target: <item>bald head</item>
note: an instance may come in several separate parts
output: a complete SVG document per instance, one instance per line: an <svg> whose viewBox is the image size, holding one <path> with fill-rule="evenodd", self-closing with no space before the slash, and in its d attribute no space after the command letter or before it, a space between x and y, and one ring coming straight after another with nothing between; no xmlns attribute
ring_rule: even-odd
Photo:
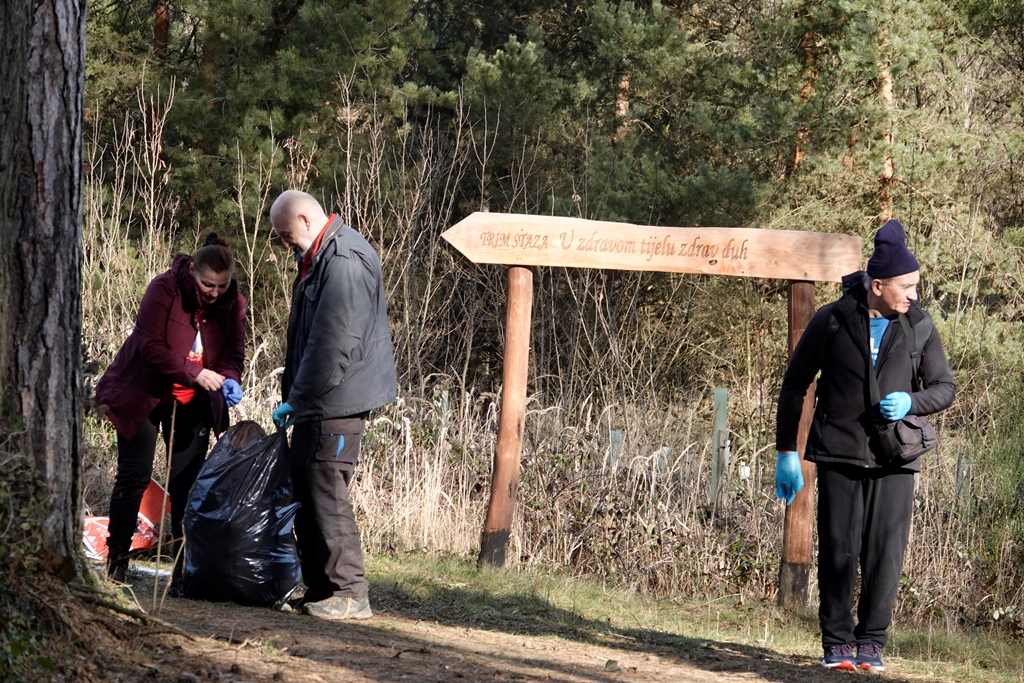
<svg viewBox="0 0 1024 683"><path fill-rule="evenodd" d="M285 190L274 202L270 210L270 221L285 247L293 249L300 253L307 252L326 223L329 218L317 200L307 193L296 190Z"/></svg>

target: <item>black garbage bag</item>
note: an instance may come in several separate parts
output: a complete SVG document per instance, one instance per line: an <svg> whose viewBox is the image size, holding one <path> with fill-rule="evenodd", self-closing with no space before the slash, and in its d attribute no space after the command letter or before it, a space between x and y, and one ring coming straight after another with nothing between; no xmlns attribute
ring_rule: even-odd
<svg viewBox="0 0 1024 683"><path fill-rule="evenodd" d="M292 528L299 505L293 498L283 432L276 432L232 451L230 439L222 438L216 444L193 486L184 517L185 548L182 590L185 597L215 601L230 601L253 606L278 606L291 594L301 577L299 558Z"/></svg>

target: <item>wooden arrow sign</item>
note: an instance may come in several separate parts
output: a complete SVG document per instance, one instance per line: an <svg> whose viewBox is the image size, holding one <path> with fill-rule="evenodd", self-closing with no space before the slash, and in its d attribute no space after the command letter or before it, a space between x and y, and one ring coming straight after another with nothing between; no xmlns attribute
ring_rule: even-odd
<svg viewBox="0 0 1024 683"><path fill-rule="evenodd" d="M837 234L739 228L668 228L560 217L475 212L442 234L445 239L474 263L641 270L813 281L839 282L843 276L861 269L861 238Z"/></svg>

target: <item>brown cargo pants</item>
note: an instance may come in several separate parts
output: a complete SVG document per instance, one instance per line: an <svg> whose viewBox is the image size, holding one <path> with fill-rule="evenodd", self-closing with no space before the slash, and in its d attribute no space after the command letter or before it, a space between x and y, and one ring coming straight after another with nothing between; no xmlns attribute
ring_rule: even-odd
<svg viewBox="0 0 1024 683"><path fill-rule="evenodd" d="M322 600L332 596L362 598L368 591L359 534L349 494L349 487L357 464L361 437L365 426L363 416L299 423L294 427L289 450L289 457L296 499L301 505L296 517L295 526L303 577L307 590L304 601L309 602Z"/></svg>

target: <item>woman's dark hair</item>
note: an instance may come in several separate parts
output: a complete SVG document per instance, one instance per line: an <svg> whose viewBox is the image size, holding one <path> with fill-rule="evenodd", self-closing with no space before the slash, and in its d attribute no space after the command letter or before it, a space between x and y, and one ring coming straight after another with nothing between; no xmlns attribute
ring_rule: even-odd
<svg viewBox="0 0 1024 683"><path fill-rule="evenodd" d="M193 254L193 262L194 270L198 272L205 271L211 271L215 273L222 273L226 271L233 271L235 264L233 255L226 240L219 237L214 231L207 236L203 246Z"/></svg>

